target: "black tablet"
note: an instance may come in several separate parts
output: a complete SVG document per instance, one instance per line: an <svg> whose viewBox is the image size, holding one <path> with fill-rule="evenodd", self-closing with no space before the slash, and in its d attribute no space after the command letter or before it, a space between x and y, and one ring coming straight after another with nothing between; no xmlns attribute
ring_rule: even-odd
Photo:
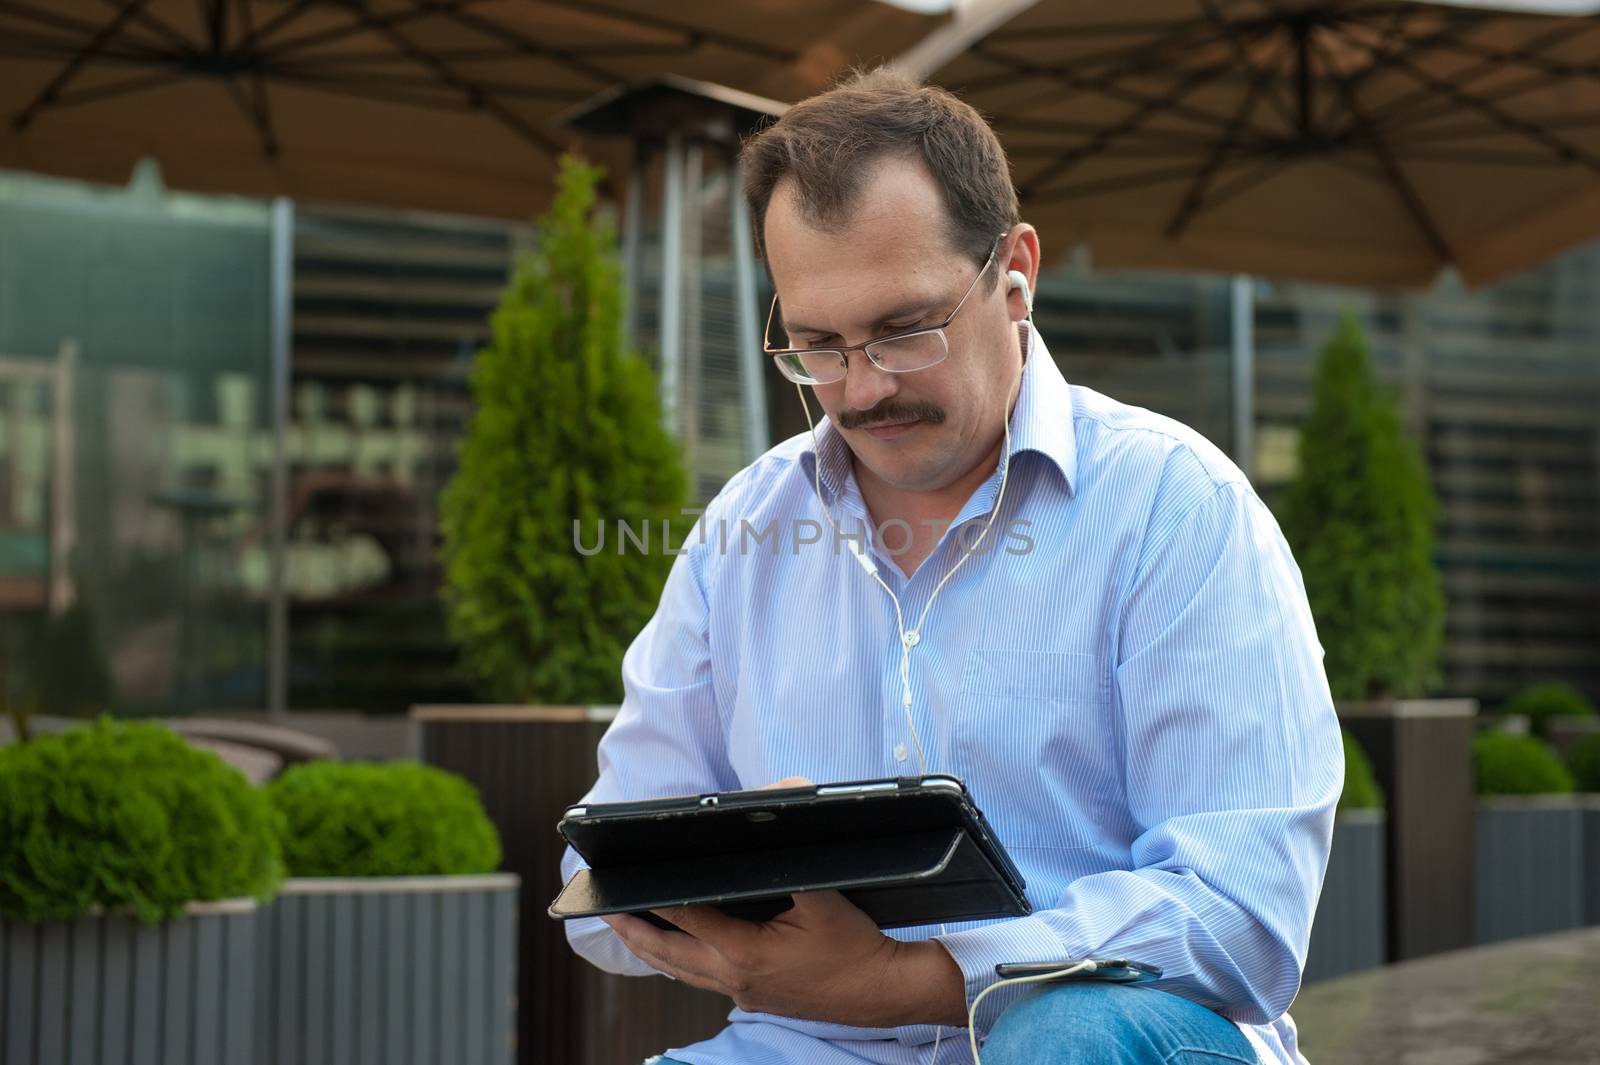
<svg viewBox="0 0 1600 1065"><path fill-rule="evenodd" d="M651 910L681 905L713 905L735 916L764 921L789 908L794 892L837 889L884 928L1024 915L1030 912L1023 880L958 778L935 775L571 807L558 825L562 835L590 866L569 880L548 911L561 920L617 913L648 915Z"/></svg>

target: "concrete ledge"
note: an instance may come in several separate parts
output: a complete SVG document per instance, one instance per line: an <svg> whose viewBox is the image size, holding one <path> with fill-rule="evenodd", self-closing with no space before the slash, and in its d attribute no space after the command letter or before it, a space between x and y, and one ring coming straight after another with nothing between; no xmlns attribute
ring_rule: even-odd
<svg viewBox="0 0 1600 1065"><path fill-rule="evenodd" d="M464 705L420 705L412 707L408 714L411 720L426 723L448 722L455 723L483 722L488 723L515 722L550 723L610 723L615 717L619 708L615 706L549 706L468 704Z"/></svg>
<svg viewBox="0 0 1600 1065"><path fill-rule="evenodd" d="M1478 702L1472 699L1421 699L1417 700L1399 700L1378 702L1338 703L1336 709L1340 718L1382 718L1475 717L1478 712Z"/></svg>
<svg viewBox="0 0 1600 1065"><path fill-rule="evenodd" d="M520 885L520 878L513 873L449 876L375 877L318 877L292 878L284 880L279 896L352 895L377 895L460 892L515 891Z"/></svg>
<svg viewBox="0 0 1600 1065"><path fill-rule="evenodd" d="M1550 1065L1597 1065L1600 1061L1600 1025L1596 1021L1595 988L1600 987L1600 926L1451 952L1324 981L1302 992L1289 1011L1300 1028L1300 1049L1314 1065L1368 1065L1385 1062L1425 1062L1431 1065L1509 1065L1535 1061Z"/></svg>

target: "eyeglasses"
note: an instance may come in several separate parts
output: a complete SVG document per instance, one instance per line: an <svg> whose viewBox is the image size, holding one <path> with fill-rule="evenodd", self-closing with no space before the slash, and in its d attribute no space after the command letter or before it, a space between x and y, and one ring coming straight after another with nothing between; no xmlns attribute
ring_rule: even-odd
<svg viewBox="0 0 1600 1065"><path fill-rule="evenodd" d="M912 328L857 345L828 348L774 348L770 343L772 324L777 315L778 299L774 296L765 332L763 350L773 357L779 371L786 379L799 384L826 384L844 379L848 370L848 359L851 352L862 351L877 368L890 373L907 373L929 368L945 360L950 352L945 331L954 320L994 260L1004 234L1000 234L979 272L952 312L939 325Z"/></svg>

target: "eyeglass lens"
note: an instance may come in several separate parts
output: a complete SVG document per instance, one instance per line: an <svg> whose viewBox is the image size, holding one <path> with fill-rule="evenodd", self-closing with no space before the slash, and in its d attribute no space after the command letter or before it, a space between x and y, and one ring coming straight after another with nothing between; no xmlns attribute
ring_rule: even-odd
<svg viewBox="0 0 1600 1065"><path fill-rule="evenodd" d="M866 350L875 364L885 371L901 373L914 371L934 365L948 356L948 346L942 331L933 330L869 344ZM779 362L791 378L813 383L826 383L843 379L847 370L845 361L840 352L829 350L795 352L781 357Z"/></svg>

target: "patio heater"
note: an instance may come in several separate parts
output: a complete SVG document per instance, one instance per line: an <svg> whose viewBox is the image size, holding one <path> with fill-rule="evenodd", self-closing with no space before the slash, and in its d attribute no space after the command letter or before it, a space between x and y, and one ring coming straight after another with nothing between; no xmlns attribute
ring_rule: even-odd
<svg viewBox="0 0 1600 1065"><path fill-rule="evenodd" d="M627 292L625 336L636 349L655 353L663 416L670 431L683 443L694 496L709 499L733 473L768 449L769 439L761 347L762 316L748 210L743 197L737 155L741 139L784 112L785 104L718 85L670 75L645 83L608 90L563 116L562 122L592 137L630 139L634 159L627 187L622 233Z"/></svg>

